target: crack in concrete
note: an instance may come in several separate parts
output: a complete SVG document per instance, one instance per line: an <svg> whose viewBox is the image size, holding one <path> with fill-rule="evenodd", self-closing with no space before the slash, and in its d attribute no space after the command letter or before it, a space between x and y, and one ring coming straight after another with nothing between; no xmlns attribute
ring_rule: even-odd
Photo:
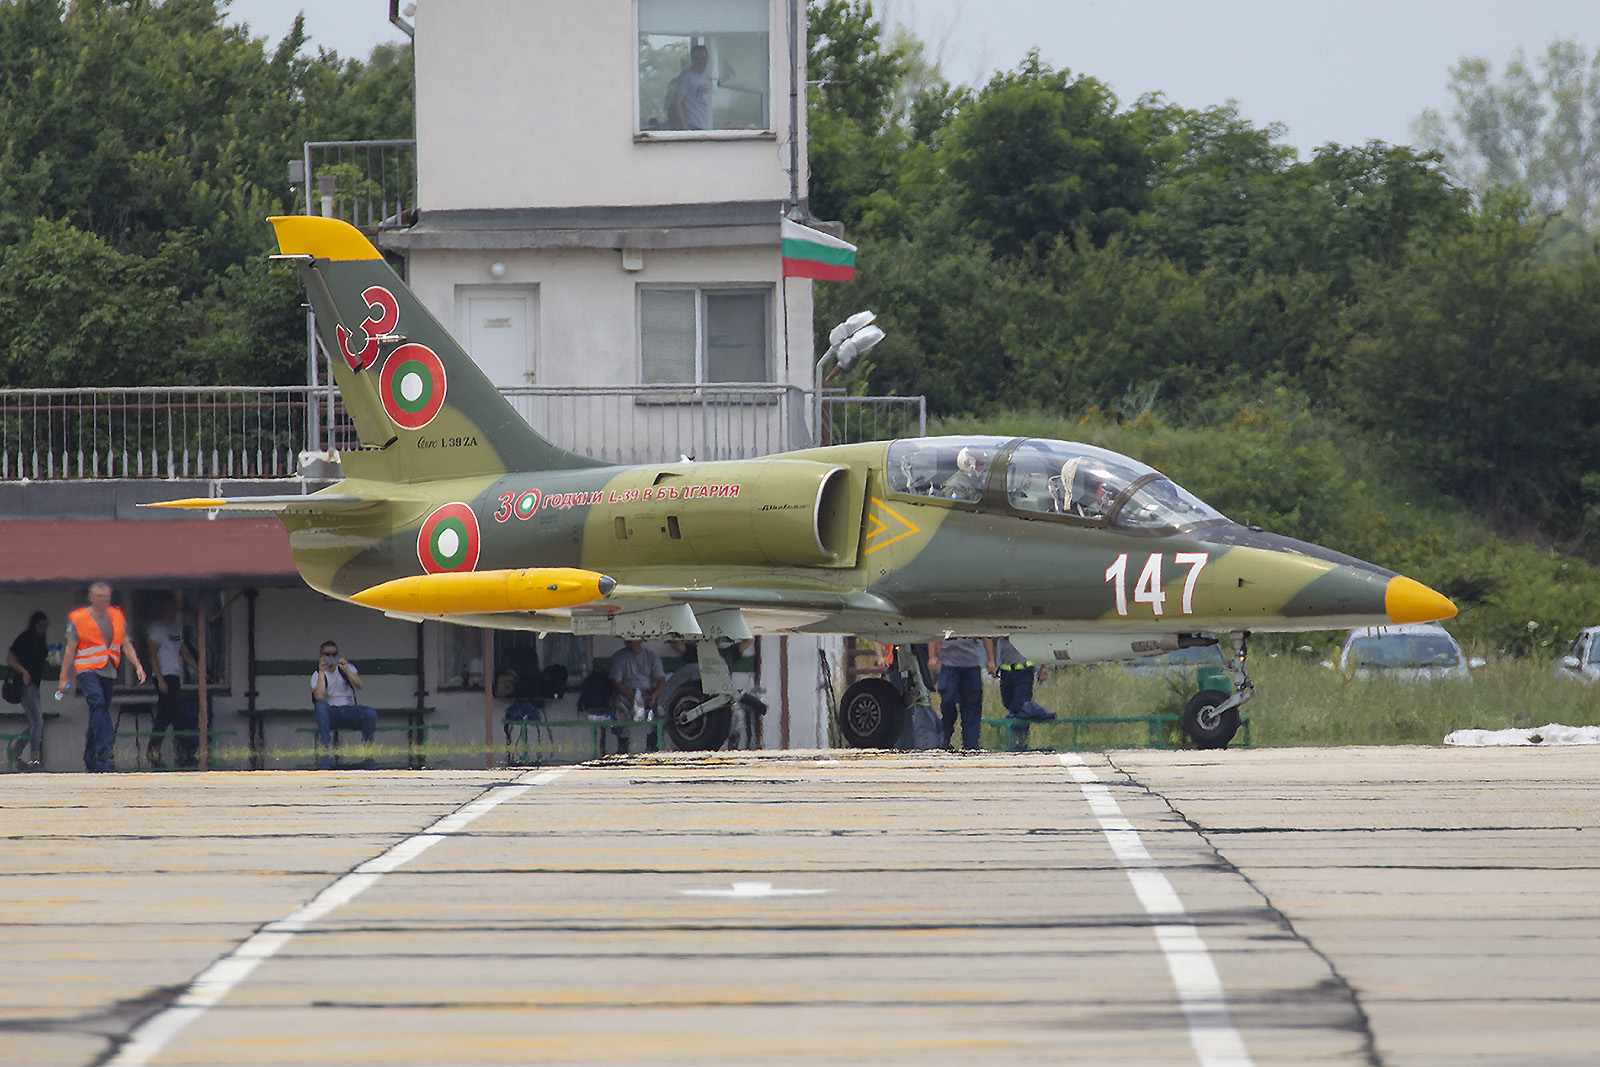
<svg viewBox="0 0 1600 1067"><path fill-rule="evenodd" d="M1328 970L1331 979L1324 983L1339 998L1347 1001L1355 1019L1344 1028L1361 1036L1367 1063L1372 1067L1384 1067L1370 1019L1366 1012L1357 989L1342 973L1331 957L1316 945L1311 939L1296 928L1292 920L1274 904L1269 894L1247 874L1223 855L1205 827L1184 812L1170 799L1130 771L1117 764L1115 753L1106 753L1105 757L1112 770L1124 777L1129 784L1160 803L1201 839L1216 858L1218 863L1248 886L1264 903L1266 909L1275 917L1276 923L1294 939L1321 960Z"/></svg>

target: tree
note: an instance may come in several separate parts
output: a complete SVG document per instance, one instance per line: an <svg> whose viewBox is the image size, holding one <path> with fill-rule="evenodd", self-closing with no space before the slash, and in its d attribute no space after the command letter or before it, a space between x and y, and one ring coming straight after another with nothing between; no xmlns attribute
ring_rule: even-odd
<svg viewBox="0 0 1600 1067"><path fill-rule="evenodd" d="M1152 161L1139 130L1128 115L1118 113L1116 96L1098 80L1051 69L1034 51L1014 72L996 75L970 105L962 109L950 129L945 166L954 185L957 205L976 235L1007 255L1028 247L1043 249L1079 229L1100 243L1112 232L1126 229L1132 216L1145 206Z"/></svg>
<svg viewBox="0 0 1600 1067"><path fill-rule="evenodd" d="M286 166L310 139L410 137L412 125L410 48L379 48L368 63L345 61L328 51L304 58L304 19L269 53L264 42L225 22L214 0L76 0L23 0L0 4L0 240L10 272L0 302L0 350L9 356L9 384L124 384L169 381L293 382L303 361L303 341L261 327L261 316L280 317L253 297L279 287L291 314L297 305L289 271L260 262L273 245L265 217L292 209ZM109 287L102 305L83 321L90 283ZM133 294L141 284L158 285L143 310ZM60 275L25 278L21 264ZM238 351L246 341L266 347ZM119 321L122 332L99 327Z"/></svg>
<svg viewBox="0 0 1600 1067"><path fill-rule="evenodd" d="M818 286L816 322L820 333L862 307L876 310L887 338L868 353L851 379L855 387L883 395L925 395L931 411L942 413L980 410L1004 395L1013 370L1001 346L1001 335L1010 310L1005 301L1006 270L984 243L974 238L948 208L923 218L905 235L875 237L862 242L855 282Z"/></svg>
<svg viewBox="0 0 1600 1067"><path fill-rule="evenodd" d="M1359 421L1387 439L1405 461L1445 491L1516 524L1572 533L1585 505L1585 476L1600 470L1600 386L1593 378L1593 354L1600 345L1600 261L1592 252L1586 259L1554 264L1540 263L1541 232L1524 198L1495 193L1478 212L1471 230L1410 252L1399 270L1368 286L1348 316L1353 333L1340 384L1348 409Z"/></svg>
<svg viewBox="0 0 1600 1067"><path fill-rule="evenodd" d="M1488 58L1467 57L1451 70L1449 89L1456 103L1448 119L1429 108L1413 124L1413 134L1423 146L1443 153L1456 179L1481 197L1494 187L1521 186L1540 213L1563 213L1591 230L1600 227L1600 48L1592 53L1572 39L1557 38L1531 66L1520 48L1513 53L1498 81Z"/></svg>
<svg viewBox="0 0 1600 1067"><path fill-rule="evenodd" d="M1294 148L1280 144L1281 126L1255 127L1230 105L1194 112L1146 98L1138 108L1160 164L1150 194L1150 207L1135 221L1135 248L1154 248L1196 271L1211 267L1245 279L1259 271L1283 274L1306 270L1330 275L1336 295L1347 296L1359 267L1369 260L1395 265L1407 247L1466 227L1471 197L1452 183L1436 157L1376 141L1357 147L1323 145L1308 162L1298 161Z"/></svg>
<svg viewBox="0 0 1600 1067"><path fill-rule="evenodd" d="M0 256L0 337L4 337L5 385L16 387L58 387L90 384L131 386L158 382L187 383L185 348L190 337L199 330L198 306L182 297L182 280L193 268L197 245L192 234L177 235L149 257L120 252L103 239L62 221L39 219L26 239L8 246Z"/></svg>
<svg viewBox="0 0 1600 1067"><path fill-rule="evenodd" d="M918 201L926 197L902 186L908 171L908 154L935 138L965 97L964 90L952 90L925 56L920 41L899 29L888 42L868 0L812 0L808 10L808 59L809 203L816 217L842 221L854 231L877 205L881 221L897 219L897 213L881 209L907 191ZM913 165L909 168L926 177L938 171Z"/></svg>

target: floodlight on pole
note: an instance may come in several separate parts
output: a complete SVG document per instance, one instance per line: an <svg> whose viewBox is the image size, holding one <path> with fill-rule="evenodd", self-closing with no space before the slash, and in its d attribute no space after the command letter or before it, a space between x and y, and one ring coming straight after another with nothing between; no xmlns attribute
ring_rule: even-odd
<svg viewBox="0 0 1600 1067"><path fill-rule="evenodd" d="M875 313L870 311L864 311L856 313L830 331L829 340L830 346L837 346L862 329L875 321Z"/></svg>
<svg viewBox="0 0 1600 1067"><path fill-rule="evenodd" d="M838 345L837 360L837 369L842 372L849 372L860 356L885 338L884 332L874 325L868 325Z"/></svg>
<svg viewBox="0 0 1600 1067"><path fill-rule="evenodd" d="M863 353L884 339L885 332L874 325L875 312L861 311L834 327L829 336L830 348L817 360L814 376L815 389L813 399L814 417L813 424L817 444L825 444L822 417L822 398L825 385L836 373L849 371ZM835 365L824 379L823 370L830 358L835 360Z"/></svg>

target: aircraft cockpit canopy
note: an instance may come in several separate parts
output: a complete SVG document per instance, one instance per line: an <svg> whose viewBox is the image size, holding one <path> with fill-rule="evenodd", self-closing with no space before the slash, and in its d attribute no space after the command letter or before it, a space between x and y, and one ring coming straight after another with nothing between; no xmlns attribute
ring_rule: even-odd
<svg viewBox="0 0 1600 1067"><path fill-rule="evenodd" d="M900 440L890 444L888 479L891 491L975 504L1002 486L990 486L991 470L1003 471L1003 496L1008 505L1017 511L1100 522L1141 529L1172 529L1226 519L1223 515L1147 465L1114 452L1085 444L1039 439L1020 440L985 437L944 437Z"/></svg>
<svg viewBox="0 0 1600 1067"><path fill-rule="evenodd" d="M995 458L1011 439L999 437L937 437L896 440L890 446L887 478L892 492L974 503L981 499L988 485L990 470Z"/></svg>

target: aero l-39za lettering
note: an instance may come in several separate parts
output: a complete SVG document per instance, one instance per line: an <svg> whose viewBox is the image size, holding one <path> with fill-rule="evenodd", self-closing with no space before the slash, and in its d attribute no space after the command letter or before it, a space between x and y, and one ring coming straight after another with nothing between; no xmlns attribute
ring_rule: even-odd
<svg viewBox="0 0 1600 1067"><path fill-rule="evenodd" d="M1249 632L1314 630L1437 620L1456 613L1449 599L1410 579L1352 557L1236 524L1152 468L1115 452L1071 442L993 437L923 438L806 449L751 460L610 465L561 449L534 432L358 231L338 220L297 216L272 219L282 255L297 262L345 405L365 448L342 454L344 480L312 495L172 501L165 506L274 512L286 527L298 569L314 589L397 616L493 627L636 638L742 639L757 634L846 633L899 645L957 636L1009 635L1025 656L1049 664L1128 658L1232 636L1234 693L1198 693L1184 723L1201 745L1225 745L1238 724L1238 704L1252 694L1243 654ZM886 745L897 739L906 703L924 699L917 669L852 686L841 702L840 725L852 743ZM705 656L704 692L668 708L670 732L680 747L718 748L727 736L733 686L718 656Z"/></svg>

